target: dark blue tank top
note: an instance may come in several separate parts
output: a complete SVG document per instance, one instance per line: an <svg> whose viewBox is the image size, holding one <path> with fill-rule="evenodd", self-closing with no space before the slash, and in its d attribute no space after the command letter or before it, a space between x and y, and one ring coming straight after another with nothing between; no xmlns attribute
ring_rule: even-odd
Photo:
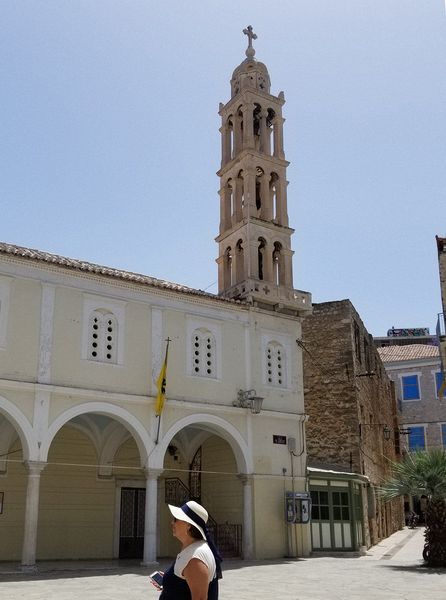
<svg viewBox="0 0 446 600"><path fill-rule="evenodd" d="M174 570L175 561L164 574L163 579L163 589L159 598L159 600L191 600L191 593L188 585L185 579L183 579L175 575ZM218 600L218 579L215 577L209 584L207 600Z"/></svg>

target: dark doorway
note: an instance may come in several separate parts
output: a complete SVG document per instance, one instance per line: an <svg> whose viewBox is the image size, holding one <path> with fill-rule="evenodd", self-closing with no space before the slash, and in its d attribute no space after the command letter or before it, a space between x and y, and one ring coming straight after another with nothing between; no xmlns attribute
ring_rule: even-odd
<svg viewBox="0 0 446 600"><path fill-rule="evenodd" d="M143 488L121 488L120 532L119 558L143 558L144 534L145 510L145 500L146 490Z"/></svg>

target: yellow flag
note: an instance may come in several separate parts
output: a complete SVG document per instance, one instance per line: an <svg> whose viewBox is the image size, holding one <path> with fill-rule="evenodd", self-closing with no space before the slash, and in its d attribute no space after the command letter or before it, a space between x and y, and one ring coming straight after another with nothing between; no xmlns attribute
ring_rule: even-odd
<svg viewBox="0 0 446 600"><path fill-rule="evenodd" d="M155 412L156 416L160 416L162 412L164 406L166 391L166 379L167 367L168 347L167 343L165 358L162 365L159 376L157 380L157 396L155 408Z"/></svg>

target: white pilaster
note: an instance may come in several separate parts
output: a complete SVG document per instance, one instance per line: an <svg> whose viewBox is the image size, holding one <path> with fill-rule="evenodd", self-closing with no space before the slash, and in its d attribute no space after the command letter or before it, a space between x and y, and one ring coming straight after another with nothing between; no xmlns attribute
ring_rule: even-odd
<svg viewBox="0 0 446 600"><path fill-rule="evenodd" d="M25 465L28 471L27 493L26 498L24 533L24 538L22 552L22 561L21 565L23 570L34 570L36 561L37 533L39 502L40 476L47 463L34 461L25 461Z"/></svg>
<svg viewBox="0 0 446 600"><path fill-rule="evenodd" d="M144 548L142 565L147 566L156 563L157 553L157 512L158 478L162 471L160 470L146 470L146 487L145 510Z"/></svg>
<svg viewBox="0 0 446 600"><path fill-rule="evenodd" d="M42 288L40 328L39 352L38 373L38 382L47 384L51 383L51 367L53 339L53 329L55 298L55 286L51 284L43 283Z"/></svg>
<svg viewBox="0 0 446 600"><path fill-rule="evenodd" d="M252 516L254 513L252 502L253 502L252 491L252 477L246 475L241 477L243 488L243 559L248 560L254 558L253 527Z"/></svg>

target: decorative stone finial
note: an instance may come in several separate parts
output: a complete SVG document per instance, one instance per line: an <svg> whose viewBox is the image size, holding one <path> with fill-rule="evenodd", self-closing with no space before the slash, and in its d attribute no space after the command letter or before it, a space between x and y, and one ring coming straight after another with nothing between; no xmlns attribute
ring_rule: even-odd
<svg viewBox="0 0 446 600"><path fill-rule="evenodd" d="M257 39L257 35L253 32L253 28L250 24L248 27L243 30L243 33L248 36L248 47L245 52L245 53L248 59L252 59L253 58L255 54L255 50L252 46L252 41L253 39Z"/></svg>

